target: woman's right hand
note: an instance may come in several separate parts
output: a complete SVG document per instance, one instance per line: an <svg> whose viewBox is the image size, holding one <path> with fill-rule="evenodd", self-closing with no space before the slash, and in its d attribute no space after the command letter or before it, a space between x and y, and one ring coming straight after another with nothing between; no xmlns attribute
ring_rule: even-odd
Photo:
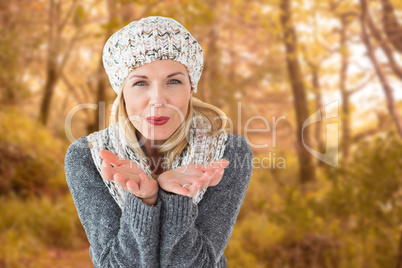
<svg viewBox="0 0 402 268"><path fill-rule="evenodd" d="M108 181L113 181L127 191L141 199L145 203L148 205L152 205L156 204L159 189L158 182L152 178L148 177L140 167L134 162L128 159L122 159L112 152L107 150L101 150L99 154L103 160L101 170L102 178ZM115 167L111 167L112 164Z"/></svg>

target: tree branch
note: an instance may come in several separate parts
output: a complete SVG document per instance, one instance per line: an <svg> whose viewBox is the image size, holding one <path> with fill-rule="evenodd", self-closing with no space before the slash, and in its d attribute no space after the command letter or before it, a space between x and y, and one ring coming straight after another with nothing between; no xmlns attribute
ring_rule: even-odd
<svg viewBox="0 0 402 268"><path fill-rule="evenodd" d="M394 100L392 87L390 85L387 78L384 73L382 68L377 59L372 46L370 38L366 30L367 12L367 5L366 0L360 0L361 8L362 12L361 17L361 21L362 39L366 46L368 55L371 60L373 64L378 77L380 81L386 97L388 111L390 115L391 115L393 119L398 132L399 136L402 137L402 122L400 121L398 111L395 105Z"/></svg>
<svg viewBox="0 0 402 268"><path fill-rule="evenodd" d="M62 73L61 76L63 82L68 89L72 94L75 100L80 103L82 100L79 95L76 89L68 79L65 75L66 74ZM89 118L90 115L88 109L83 109Z"/></svg>
<svg viewBox="0 0 402 268"><path fill-rule="evenodd" d="M389 62L390 66L397 76L402 80L402 68L399 67L394 58L393 52L386 42L384 42L380 31L376 27L370 14L367 11L366 15L366 19L367 23L372 34L377 41L381 47L387 58Z"/></svg>
<svg viewBox="0 0 402 268"><path fill-rule="evenodd" d="M374 73L370 74L372 75L368 75L369 77L363 82L359 85L347 91L347 94L350 95L351 95L357 92L363 88L375 77L376 77L376 74Z"/></svg>
<svg viewBox="0 0 402 268"><path fill-rule="evenodd" d="M62 19L60 25L59 23L58 31L61 32L62 32L67 23L68 20L76 8L78 1L79 0L74 0L74 1L71 5L71 6L64 19Z"/></svg>
<svg viewBox="0 0 402 268"><path fill-rule="evenodd" d="M68 45L65 53L59 66L58 70L61 74L65 66L67 61L69 58L71 54L71 52L75 43L78 38L78 35L80 31L80 29L78 29L70 41Z"/></svg>

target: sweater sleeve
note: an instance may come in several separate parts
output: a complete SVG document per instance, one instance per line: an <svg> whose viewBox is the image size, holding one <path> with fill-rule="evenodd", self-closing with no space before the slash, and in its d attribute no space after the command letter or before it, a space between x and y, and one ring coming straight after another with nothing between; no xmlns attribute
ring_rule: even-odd
<svg viewBox="0 0 402 268"><path fill-rule="evenodd" d="M160 201L154 206L148 206L135 196L125 190L125 203L123 209L119 207L109 192L93 161L86 137L82 137L71 144L66 153L65 160L65 172L68 185L81 222L85 230L90 246L89 251L94 267L159 267L159 233L161 205Z"/></svg>
<svg viewBox="0 0 402 268"><path fill-rule="evenodd" d="M159 197L162 201L161 250L160 254L161 260L161 267L226 267L226 259L224 255L224 251L227 245L247 190L252 173L253 154L247 141L241 136L229 134L228 141L223 157L229 160L229 165L225 170L223 177L218 185L208 188L198 205L193 204L192 198L180 195L173 194L160 190Z"/></svg>

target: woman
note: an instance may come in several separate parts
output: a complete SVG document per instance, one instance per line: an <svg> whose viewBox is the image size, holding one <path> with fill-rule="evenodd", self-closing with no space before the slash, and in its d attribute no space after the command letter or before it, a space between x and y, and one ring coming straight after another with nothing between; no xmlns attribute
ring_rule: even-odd
<svg viewBox="0 0 402 268"><path fill-rule="evenodd" d="M111 36L104 47L103 62L113 89L117 94L112 113L112 122L106 129L92 133L73 142L66 153L65 162L66 179L78 213L90 244L90 255L95 267L226 267L225 248L229 240L252 174L252 153L249 145L243 137L225 133L226 116L221 110L194 97L203 66L203 55L200 45L181 24L171 18L151 16L129 24Z"/></svg>

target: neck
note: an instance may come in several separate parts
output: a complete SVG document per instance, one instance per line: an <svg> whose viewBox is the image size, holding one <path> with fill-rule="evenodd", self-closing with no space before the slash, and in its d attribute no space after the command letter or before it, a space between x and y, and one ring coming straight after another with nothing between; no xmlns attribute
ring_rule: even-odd
<svg viewBox="0 0 402 268"><path fill-rule="evenodd" d="M146 155L150 158L157 157L159 156L158 152L158 148L155 148L155 145L159 147L159 145L161 145L166 141L164 140L152 140L148 139L142 135L139 131L136 131L136 134L138 141L142 147L143 150Z"/></svg>

